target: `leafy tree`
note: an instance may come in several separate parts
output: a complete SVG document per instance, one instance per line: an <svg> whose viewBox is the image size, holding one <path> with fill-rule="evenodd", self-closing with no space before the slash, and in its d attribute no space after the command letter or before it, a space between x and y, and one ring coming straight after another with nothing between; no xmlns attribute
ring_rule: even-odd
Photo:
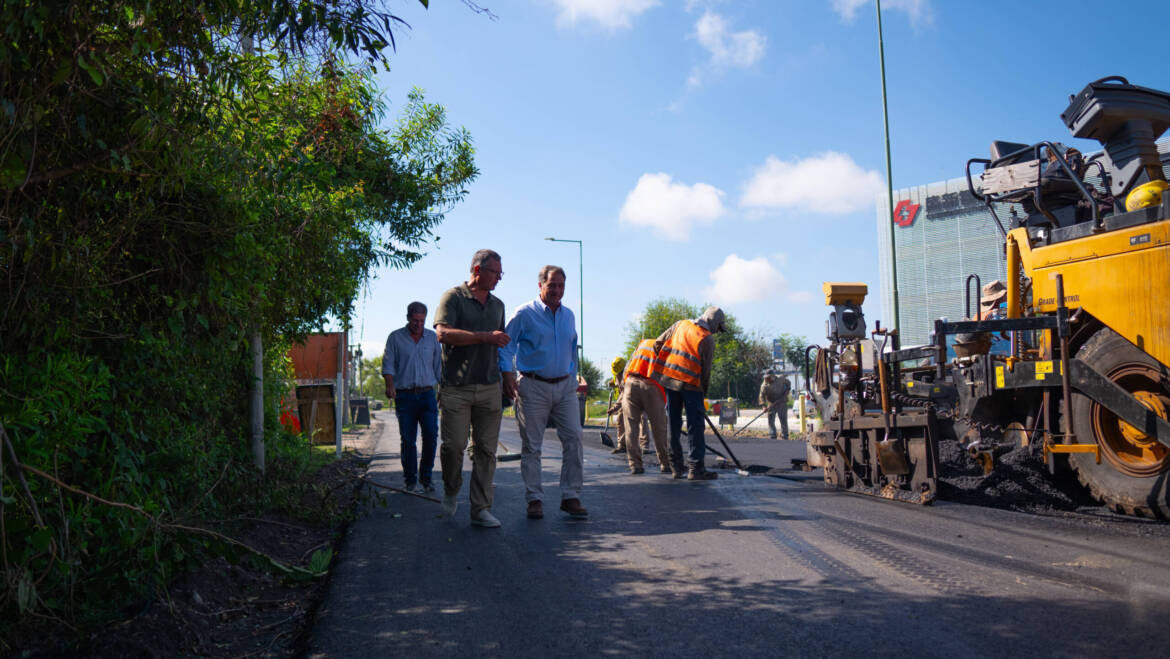
<svg viewBox="0 0 1170 659"><path fill-rule="evenodd" d="M626 329L627 338L624 356L628 358L633 352L640 341L646 338L655 338L676 322L683 319L693 319L699 316L702 309L679 298L659 298L649 302L638 323L630 322Z"/></svg>
<svg viewBox="0 0 1170 659"><path fill-rule="evenodd" d="M787 333L782 333L773 338L781 343L787 368L801 373L803 372L805 357L805 350L809 344L809 340L805 337ZM811 369L811 360L815 359L815 351L809 353L810 367ZM769 351L771 351L770 342L769 343Z"/></svg>
<svg viewBox="0 0 1170 659"><path fill-rule="evenodd" d="M363 358L359 367L361 392L370 399L376 398L388 403L385 394L385 383L381 374L382 362L382 355L377 355L373 357Z"/></svg>
<svg viewBox="0 0 1170 659"><path fill-rule="evenodd" d="M442 108L413 93L394 130L381 130L384 111L367 66L386 62L383 48L403 23L371 0L158 3L145 0L59 3L0 0L0 336L0 441L29 468L27 488L7 476L0 483L0 551L6 558L0 597L4 625L31 613L77 621L112 610L166 579L188 561L223 547L186 530L200 515L225 519L233 506L260 508L272 494L250 467L245 448L249 332L260 329L265 344L266 438L274 475L295 464L298 443L280 431L274 403L287 392L286 345L330 316L346 317L359 286L376 264L405 267L419 259L435 228L477 174L469 135L448 125ZM123 501L134 508L108 506L100 501Z"/></svg>
<svg viewBox="0 0 1170 659"><path fill-rule="evenodd" d="M592 361L586 357L582 356L580 360L579 369L579 374L586 380L588 387L588 395L591 395L600 389L602 385L602 376L601 372Z"/></svg>

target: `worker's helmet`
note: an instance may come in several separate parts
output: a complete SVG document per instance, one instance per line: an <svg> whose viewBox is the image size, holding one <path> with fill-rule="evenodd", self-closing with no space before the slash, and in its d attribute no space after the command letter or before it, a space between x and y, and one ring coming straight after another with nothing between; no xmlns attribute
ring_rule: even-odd
<svg viewBox="0 0 1170 659"><path fill-rule="evenodd" d="M1155 180L1137 187L1127 195L1125 205L1127 211L1132 211L1148 207L1160 205L1162 201L1163 192L1170 188L1166 181L1159 180Z"/></svg>
<svg viewBox="0 0 1170 659"><path fill-rule="evenodd" d="M622 373L626 367L627 361L624 357L619 356L614 358L611 364L611 371L616 377Z"/></svg>

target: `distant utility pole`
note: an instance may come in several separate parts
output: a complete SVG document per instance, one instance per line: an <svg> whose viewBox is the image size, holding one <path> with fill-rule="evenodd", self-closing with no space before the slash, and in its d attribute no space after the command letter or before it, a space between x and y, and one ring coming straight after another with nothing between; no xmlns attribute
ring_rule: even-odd
<svg viewBox="0 0 1170 659"><path fill-rule="evenodd" d="M890 253L892 304L893 310L892 327L897 330L900 326L899 319L899 295L897 273L897 264L896 241L893 218L892 171L885 70L881 15L881 5L880 0L876 0L879 54L881 77L883 114L885 142L887 185L887 213L886 218L887 226L890 232Z"/></svg>

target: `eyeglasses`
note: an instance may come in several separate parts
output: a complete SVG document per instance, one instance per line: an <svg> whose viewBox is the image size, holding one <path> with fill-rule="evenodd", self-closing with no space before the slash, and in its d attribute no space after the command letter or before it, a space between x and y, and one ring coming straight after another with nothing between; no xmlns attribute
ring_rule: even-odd
<svg viewBox="0 0 1170 659"><path fill-rule="evenodd" d="M497 270L481 266L480 267L480 271L483 272L496 275L502 278L503 274L504 274L502 270Z"/></svg>

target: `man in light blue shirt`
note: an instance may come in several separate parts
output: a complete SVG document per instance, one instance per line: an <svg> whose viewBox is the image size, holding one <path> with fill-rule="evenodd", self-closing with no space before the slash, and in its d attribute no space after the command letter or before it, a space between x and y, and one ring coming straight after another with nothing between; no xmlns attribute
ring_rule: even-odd
<svg viewBox="0 0 1170 659"><path fill-rule="evenodd" d="M588 514L580 501L583 478L582 432L577 399L577 336L573 312L561 304L565 288L565 272L561 267L549 265L542 268L538 275L539 297L517 309L505 328L511 341L499 350L500 368L503 378L505 395L516 400L516 416L522 441L521 470L526 489L527 515L531 520L543 518L543 497L541 457L544 432L551 418L562 446L562 465L560 477L561 510L576 518L586 518Z"/></svg>
<svg viewBox="0 0 1170 659"><path fill-rule="evenodd" d="M394 401L400 434L400 450L404 479L404 489L412 491L418 486L422 492L433 493L435 489L432 484L432 474L436 451L438 428L438 412L434 388L441 375L441 348L435 332L424 327L428 309L422 302L409 303L407 310L407 325L389 333L383 357L382 372L386 387L386 396ZM416 443L417 431L422 428L422 455L418 456Z"/></svg>

